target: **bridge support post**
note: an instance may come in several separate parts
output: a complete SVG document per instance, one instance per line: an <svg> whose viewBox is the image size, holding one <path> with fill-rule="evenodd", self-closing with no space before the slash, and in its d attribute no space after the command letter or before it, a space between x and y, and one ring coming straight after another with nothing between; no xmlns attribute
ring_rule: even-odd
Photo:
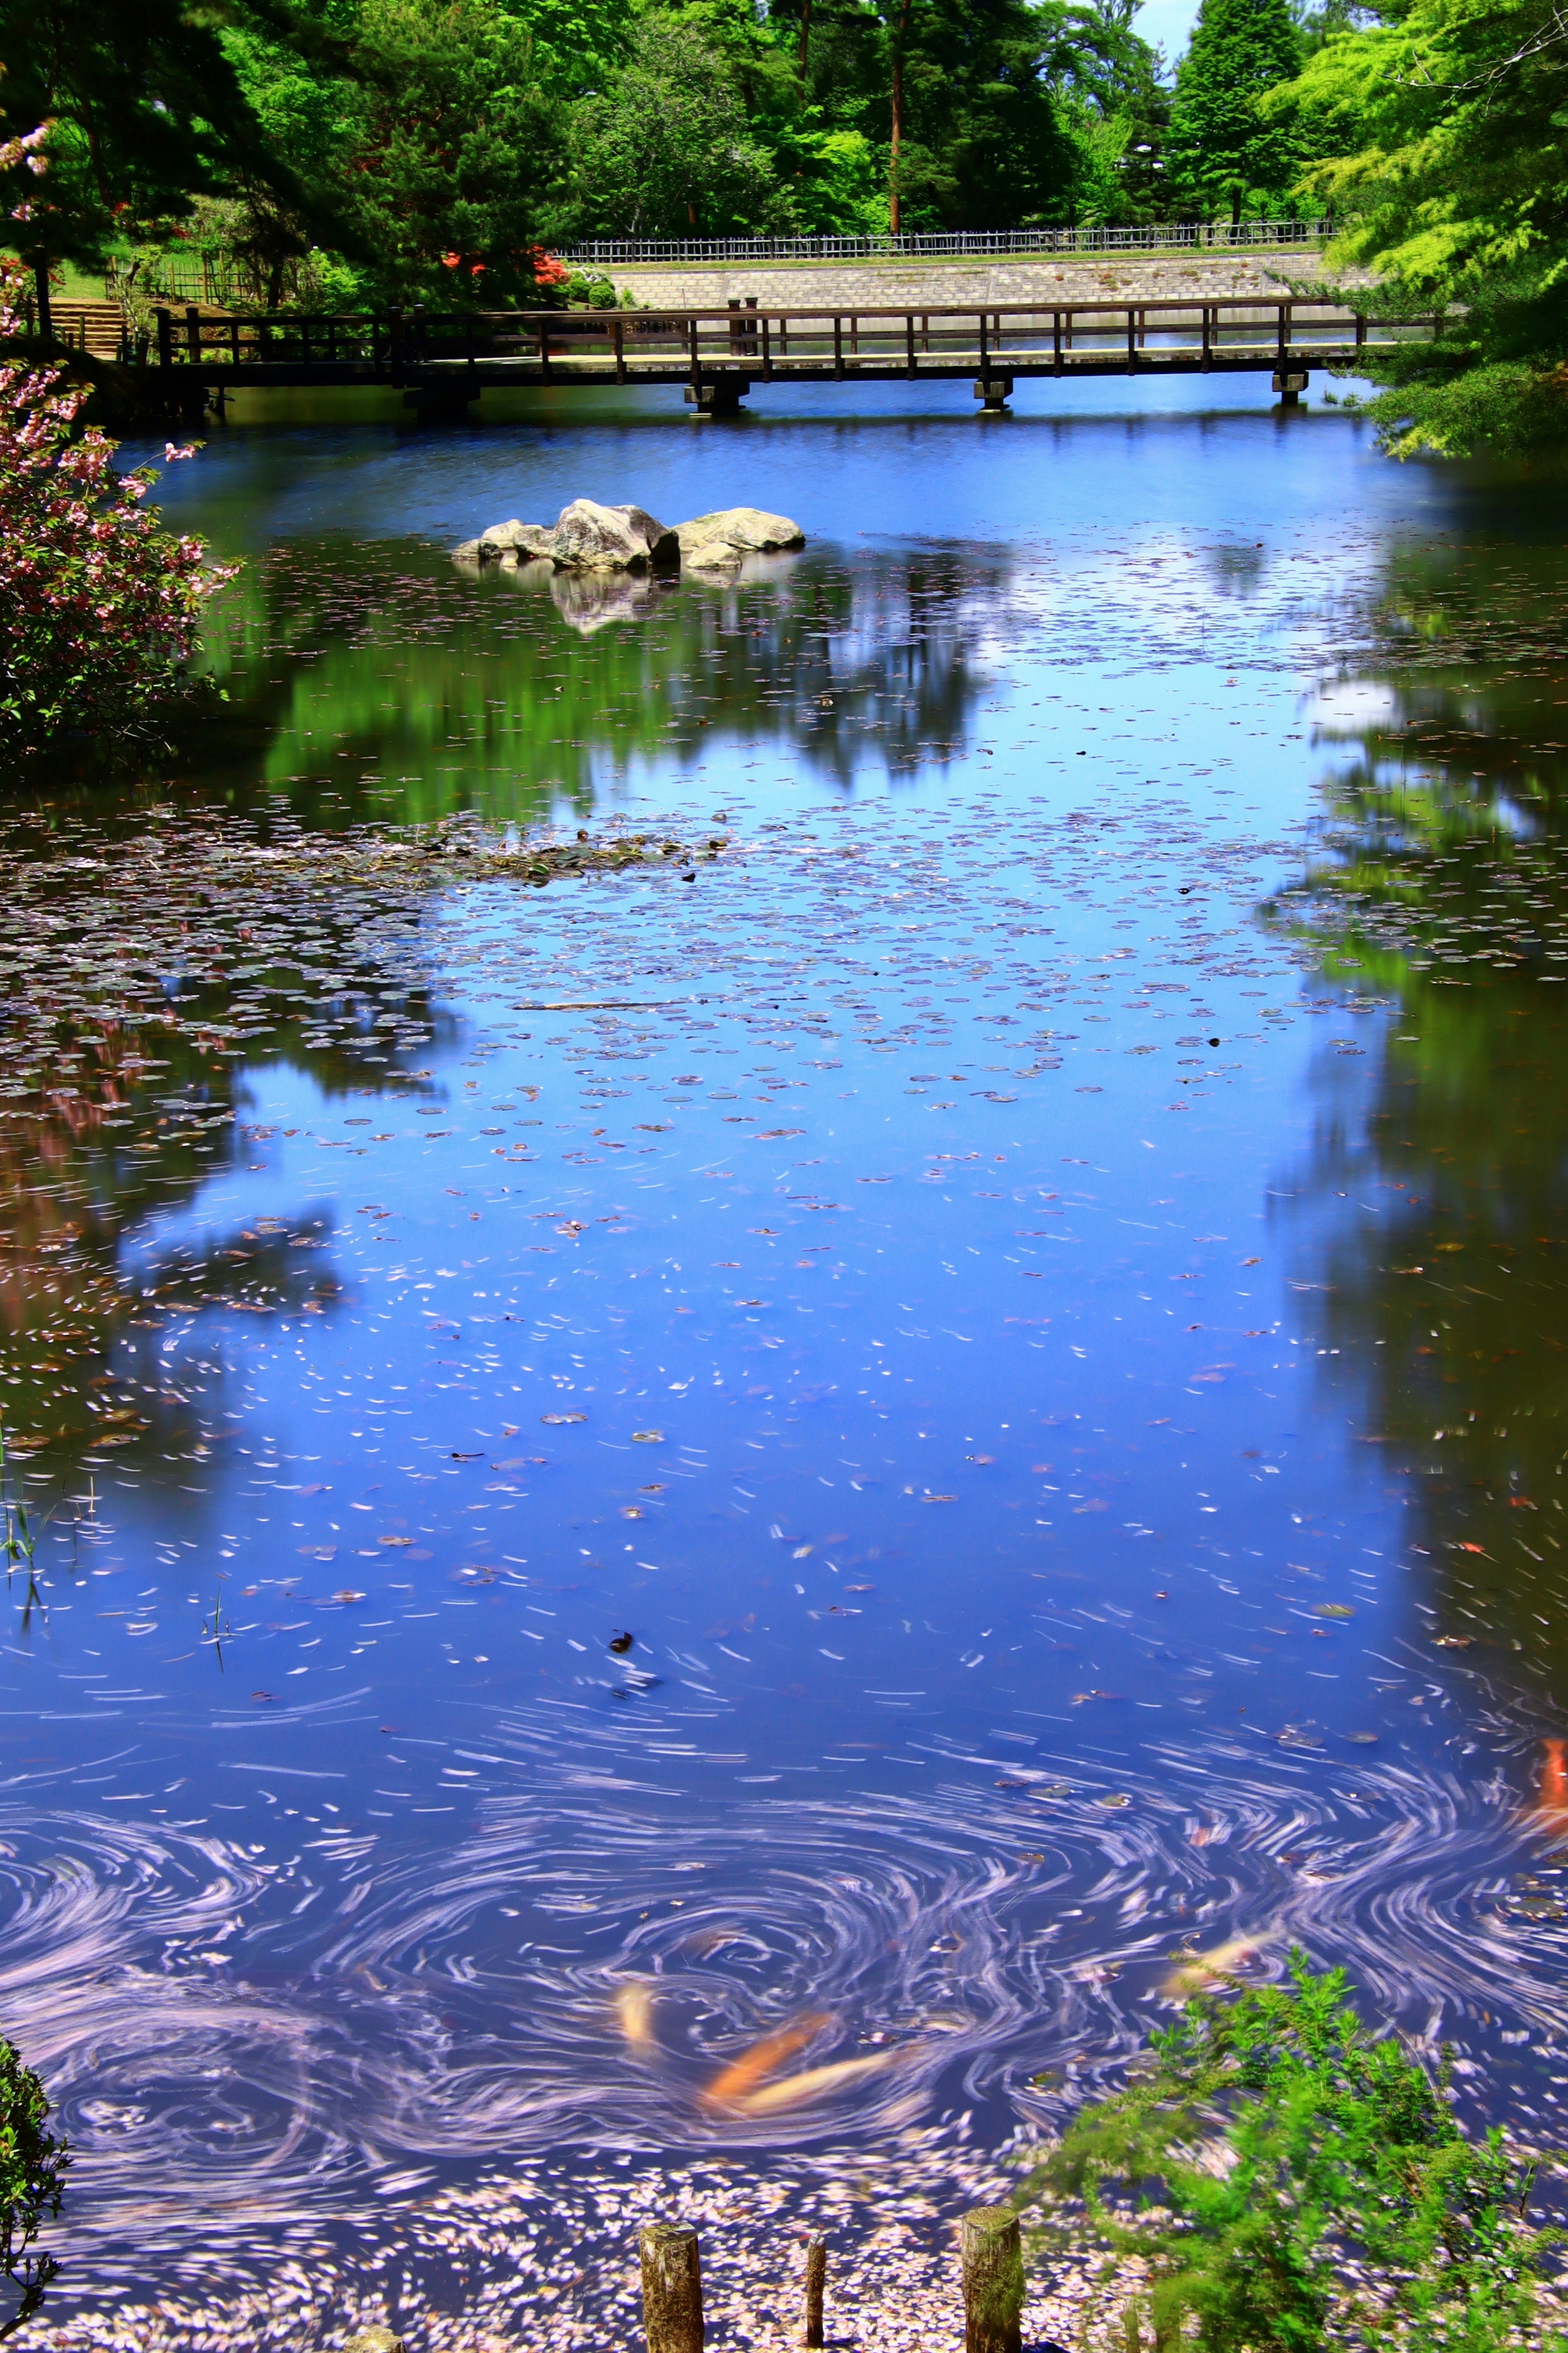
<svg viewBox="0 0 1568 2353"><path fill-rule="evenodd" d="M1277 369L1272 377L1272 389L1280 396L1281 407L1293 408L1299 406L1301 394L1307 389L1310 379L1309 370Z"/></svg>
<svg viewBox="0 0 1568 2353"><path fill-rule="evenodd" d="M726 373L710 381L686 385L683 398L697 418L735 417L742 413L742 402L752 388L751 380L737 374Z"/></svg>
<svg viewBox="0 0 1568 2353"><path fill-rule="evenodd" d="M1013 392L1013 377L989 375L975 380L973 386L974 397L982 403L981 416L1002 416L1010 413L1006 405Z"/></svg>

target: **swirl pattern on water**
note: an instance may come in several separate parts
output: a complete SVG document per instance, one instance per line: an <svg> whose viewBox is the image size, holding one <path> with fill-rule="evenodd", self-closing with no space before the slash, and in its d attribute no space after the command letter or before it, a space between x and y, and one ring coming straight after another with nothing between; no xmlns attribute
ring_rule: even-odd
<svg viewBox="0 0 1568 2353"><path fill-rule="evenodd" d="M1468 2050L1504 2031L1552 2035L1563 2023L1561 1931L1500 1905L1509 1875L1541 1852L1541 1825L1518 1810L1506 1778L1421 1778L1394 1764L1261 1767L1237 1747L1169 1750L1141 1778L1100 1781L969 1769L923 1794L703 1805L577 1762L550 1768L519 1724L520 1794L490 1799L473 1836L437 1862L426 1851L381 1860L368 1840L344 1835L317 1855L330 1925L312 1928L264 1857L208 1836L13 1811L0 1850L6 1929L0 2000L49 2083L79 2155L72 2231L173 2246L200 2214L204 2237L237 2243L303 2219L368 2217L383 2200L476 2159L575 2147L692 2154L873 2145L900 2128L966 2114L992 2142L1053 2116L1115 2066L1159 2013L1181 1938L1205 1949L1241 1934L1273 1968L1290 1939L1348 1967L1374 2012ZM795 2105L713 2108L701 2096L718 2071L760 2035L809 2012L826 2017L777 2075L849 2060L886 2060ZM626 2033L628 1984L644 2030Z"/></svg>

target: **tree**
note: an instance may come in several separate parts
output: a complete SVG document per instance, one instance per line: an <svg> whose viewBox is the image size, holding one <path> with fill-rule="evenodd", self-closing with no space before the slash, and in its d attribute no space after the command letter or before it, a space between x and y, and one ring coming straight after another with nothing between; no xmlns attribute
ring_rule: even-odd
<svg viewBox="0 0 1568 2353"><path fill-rule="evenodd" d="M196 194L227 194L245 175L290 199L299 195L291 170L267 140L209 15L180 0L141 0L131 9L115 0L0 0L0 53L6 69L0 90L0 139L13 140L29 125L49 125L47 195L37 195L14 244L34 268L59 259L99 267L116 239L184 218Z"/></svg>
<svg viewBox="0 0 1568 2353"><path fill-rule="evenodd" d="M1032 2175L1024 2197L1042 2187L1084 2200L1090 2222L1112 2249L1146 2261L1156 2343L1179 2346L1191 2324L1203 2353L1314 2353L1332 2340L1397 2342L1406 2353L1501 2353L1521 2343L1560 2353L1568 2344L1554 2329L1537 2334L1542 2258L1563 2234L1531 2229L1525 2218L1537 2164L1494 2130L1478 2143L1465 2137L1448 2105L1446 2065L1435 2081L1392 2037L1372 2038L1348 2003L1343 1972L1314 1974L1304 1952L1291 1951L1286 1986L1239 1987L1189 2001L1178 2024L1152 2034L1151 2057L1124 2091L1081 2112ZM1352 2288L1343 2265L1352 2254L1368 2288ZM1128 2198L1141 2209L1136 2223L1125 2218Z"/></svg>
<svg viewBox="0 0 1568 2353"><path fill-rule="evenodd" d="M1073 218L1090 223L1134 225L1167 219L1171 205L1165 147L1172 106L1162 56L1132 29L1140 0L1095 0L1070 9L1060 64L1052 83L1079 156Z"/></svg>
<svg viewBox="0 0 1568 2353"><path fill-rule="evenodd" d="M571 226L579 236L665 237L754 232L790 225L772 155L752 130L734 65L700 25L681 13L655 11L643 17L632 36L626 58L600 95L579 101L573 121Z"/></svg>
<svg viewBox="0 0 1568 2353"><path fill-rule="evenodd" d="M144 504L152 470L115 477L114 446L98 428L77 428L83 393L65 388L58 370L15 360L0 367L0 753L10 761L74 742L90 751L144 747L157 741L168 709L190 692L188 665L196 649L198 618L211 591L229 574L207 568L202 543L164 533ZM47 2185L50 2142L37 2133L43 2098L8 2045L0 2039L0 2268L12 2277L35 2231L44 2192L17 2203L29 2179ZM0 342L14 340L17 331L16 271L0 287Z"/></svg>
<svg viewBox="0 0 1568 2353"><path fill-rule="evenodd" d="M1568 46L1552 0L1415 0L1388 22L1329 40L1282 99L1312 123L1316 162L1306 185L1348 222L1327 257L1330 267L1358 262L1376 270L1388 315L1448 313L1440 336L1369 350L1363 372L1385 387L1371 409L1396 455L1558 445L1568 434Z"/></svg>
<svg viewBox="0 0 1568 2353"><path fill-rule="evenodd" d="M531 37L496 0L363 0L353 50L353 69L360 82L356 113L345 159L348 216L372 287L385 299L500 302L532 295L538 221L560 174L563 125L558 102L540 85Z"/></svg>
<svg viewBox="0 0 1568 2353"><path fill-rule="evenodd" d="M1009 227L1067 217L1072 205L1078 159L1052 88L1071 44L1069 12L1060 5L1028 5L1026 0L867 0L880 16L887 56L889 227Z"/></svg>
<svg viewBox="0 0 1568 2353"><path fill-rule="evenodd" d="M291 184L281 189L271 175L243 164L230 175L228 195L198 199L186 235L189 241L244 264L263 308L277 309L283 300L286 277L324 237L338 245L355 242L343 193L353 178L347 167L360 94L348 38L352 17L340 27L321 26L317 38L283 39L268 25L232 18L219 26L220 40L269 154L288 157Z"/></svg>
<svg viewBox="0 0 1568 2353"><path fill-rule="evenodd" d="M30 2253L43 2221L58 2213L65 2174L70 2160L66 2141L46 2130L48 2104L38 2076L24 2063L14 2045L0 2036L0 2274L21 2290L18 2306L0 2326L0 2338L11 2335L37 2311L58 2266L52 2255Z"/></svg>
<svg viewBox="0 0 1568 2353"><path fill-rule="evenodd" d="M1294 126L1288 111L1265 108L1266 94L1294 79L1300 68L1300 44L1288 0L1202 0L1190 46L1178 67L1168 146L1171 174L1181 201L1204 219L1228 209L1235 224L1246 207L1279 206L1293 185L1298 167Z"/></svg>

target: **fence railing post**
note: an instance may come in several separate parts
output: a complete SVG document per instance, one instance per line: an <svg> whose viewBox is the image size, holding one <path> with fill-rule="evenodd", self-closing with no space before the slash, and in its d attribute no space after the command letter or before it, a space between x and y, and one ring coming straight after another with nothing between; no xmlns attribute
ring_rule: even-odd
<svg viewBox="0 0 1568 2353"><path fill-rule="evenodd" d="M824 2300L826 2258L826 2239L814 2233L806 2242L804 2270L801 2344L807 2348L821 2348L824 2345Z"/></svg>
<svg viewBox="0 0 1568 2353"><path fill-rule="evenodd" d="M1005 2209L980 2207L963 2215L961 2227L961 2248L965 2324L965 2353L1021 2353L1021 2322L1025 2288L1020 2229L1016 2215Z"/></svg>
<svg viewBox="0 0 1568 2353"><path fill-rule="evenodd" d="M172 316L166 308L158 306L153 310L157 324L157 341L159 366L167 369L173 363Z"/></svg>
<svg viewBox="0 0 1568 2353"><path fill-rule="evenodd" d="M703 2353L704 2331L700 2253L696 2230L679 2225L657 2223L643 2226L639 2238L644 2326L647 2353Z"/></svg>

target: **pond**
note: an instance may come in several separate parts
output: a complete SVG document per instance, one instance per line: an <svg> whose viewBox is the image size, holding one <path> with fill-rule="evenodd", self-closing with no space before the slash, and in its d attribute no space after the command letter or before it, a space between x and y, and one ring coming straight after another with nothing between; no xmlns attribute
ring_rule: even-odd
<svg viewBox="0 0 1568 2353"><path fill-rule="evenodd" d="M1552 2138L1565 2065L1563 1476L1568 722L1560 483L1386 462L1353 417L1239 388L1102 384L1022 389L1010 419L977 420L963 387L776 393L731 427L645 391L436 432L306 410L233 421L161 486L166 515L243 564L209 630L226 703L174 776L10 805L0 1289L11 1583L5 1650L4 2023L44 2074L78 2152L47 2327L58 2345L299 2345L385 2313L437 2347L631 2341L635 2221L662 2211L700 2217L719 2342L775 2341L799 2225L831 2225L842 2298L912 2302L950 2268L947 2225L1167 2017L1203 1954L1267 1974L1298 1941L1429 2049L1451 2042L1467 2110ZM452 565L458 541L584 493L676 519L742 501L797 517L807 549L721 579L584 593ZM647 859L533 886L490 852L645 837Z"/></svg>

